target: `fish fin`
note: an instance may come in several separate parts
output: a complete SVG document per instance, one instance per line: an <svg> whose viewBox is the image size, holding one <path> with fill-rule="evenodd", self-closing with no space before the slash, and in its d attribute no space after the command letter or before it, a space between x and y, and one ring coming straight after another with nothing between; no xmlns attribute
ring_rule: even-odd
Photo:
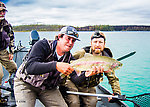
<svg viewBox="0 0 150 107"><path fill-rule="evenodd" d="M72 63L74 61L72 60L69 62Z"/></svg>
<svg viewBox="0 0 150 107"><path fill-rule="evenodd" d="M92 72L94 71L90 70L87 70L85 73L86 78L87 77L92 76Z"/></svg>
<svg viewBox="0 0 150 107"><path fill-rule="evenodd" d="M78 76L80 76L81 75L81 71L76 69L75 71Z"/></svg>

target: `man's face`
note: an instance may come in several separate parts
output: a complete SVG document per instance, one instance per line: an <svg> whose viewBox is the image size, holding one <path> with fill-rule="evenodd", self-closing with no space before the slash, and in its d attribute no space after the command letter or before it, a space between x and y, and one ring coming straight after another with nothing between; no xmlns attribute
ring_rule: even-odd
<svg viewBox="0 0 150 107"><path fill-rule="evenodd" d="M62 51L66 52L70 51L73 47L76 40L76 39L67 35L65 35L61 38L59 38L59 42L62 48L61 47Z"/></svg>
<svg viewBox="0 0 150 107"><path fill-rule="evenodd" d="M6 10L2 9L1 11L0 9L0 20L3 20L5 18Z"/></svg>
<svg viewBox="0 0 150 107"><path fill-rule="evenodd" d="M94 38L93 40L92 38L91 44L92 52L96 54L100 54L102 50L103 51L105 47L105 42L103 38Z"/></svg>

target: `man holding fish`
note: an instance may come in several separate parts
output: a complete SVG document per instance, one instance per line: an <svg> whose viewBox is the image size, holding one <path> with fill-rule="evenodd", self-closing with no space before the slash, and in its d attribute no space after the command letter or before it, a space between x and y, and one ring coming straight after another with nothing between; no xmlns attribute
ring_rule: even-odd
<svg viewBox="0 0 150 107"><path fill-rule="evenodd" d="M92 34L91 39L91 46L86 47L81 50L74 53L73 55L77 60L73 61L71 64L76 71L77 75L73 73L71 74L70 75L71 78L67 80L66 84L65 82L65 87L67 87L67 90L72 91L92 93L96 93L96 89L95 86L96 86L101 82L103 77L103 72L108 79L112 89L114 95L119 94L121 94L119 82L119 80L115 75L115 69L123 65L119 62L111 58L113 57L113 56L110 50L110 49L105 47L106 39L105 35L101 32L100 31L96 31L96 32ZM77 95L75 95L69 94L65 96L65 99L69 107L80 107L80 103L79 96ZM96 97L88 96L80 96L82 98L83 104L87 107L96 107L97 99ZM114 99L109 98L109 102L113 102ZM85 71L86 69L86 73Z"/></svg>
<svg viewBox="0 0 150 107"><path fill-rule="evenodd" d="M42 102L44 106L49 107L55 106L56 107L68 107L63 98L60 92L58 87L60 83L65 82L65 78L62 78L62 75L69 75L75 70L69 65L69 61L73 59L72 55L70 51L73 47L76 40L78 40L79 35L74 27L70 26L64 26L60 31L56 38L56 40L49 40L45 39L37 41L32 47L30 52L28 54L27 60L24 61L20 66L17 71L16 76L14 80L14 86L15 98L17 106L18 107L33 107L35 106L35 102L37 98Z"/></svg>

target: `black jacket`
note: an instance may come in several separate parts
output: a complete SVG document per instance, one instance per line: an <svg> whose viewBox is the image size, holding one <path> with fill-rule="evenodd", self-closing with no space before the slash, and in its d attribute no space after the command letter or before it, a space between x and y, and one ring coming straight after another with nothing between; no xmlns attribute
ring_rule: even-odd
<svg viewBox="0 0 150 107"><path fill-rule="evenodd" d="M56 68L56 63L59 62L65 62L69 63L72 58L73 60L71 53L69 52L65 53L63 57L62 57L58 60L56 55L55 52L56 47L57 43L56 39L55 41L49 41L45 39L42 40L41 40L34 44L32 48L28 57L27 62L25 67L28 75L40 75L44 74L49 73L49 75L47 79L45 80L44 81L42 85L45 85L46 87L46 88L50 89L59 85L60 82L62 82L62 79L59 74L60 74L59 70L58 72ZM35 81L37 81L36 79Z"/></svg>

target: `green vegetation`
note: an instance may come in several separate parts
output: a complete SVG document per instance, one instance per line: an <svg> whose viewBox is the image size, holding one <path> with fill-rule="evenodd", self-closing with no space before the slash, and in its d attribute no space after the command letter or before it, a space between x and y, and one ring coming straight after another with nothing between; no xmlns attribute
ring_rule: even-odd
<svg viewBox="0 0 150 107"><path fill-rule="evenodd" d="M88 26L81 27L77 27L73 26L79 31L93 31L97 30L106 31L150 31L150 26L142 25L92 25L92 26L90 25ZM58 31L64 26L66 25L45 25L33 24L31 25L25 25L13 26L14 31L29 31L33 30L42 31Z"/></svg>
<svg viewBox="0 0 150 107"><path fill-rule="evenodd" d="M29 31L33 30L42 31L58 31L64 26L62 25L42 25L34 24L36 25L32 24L34 25L25 25L13 26L14 31Z"/></svg>

